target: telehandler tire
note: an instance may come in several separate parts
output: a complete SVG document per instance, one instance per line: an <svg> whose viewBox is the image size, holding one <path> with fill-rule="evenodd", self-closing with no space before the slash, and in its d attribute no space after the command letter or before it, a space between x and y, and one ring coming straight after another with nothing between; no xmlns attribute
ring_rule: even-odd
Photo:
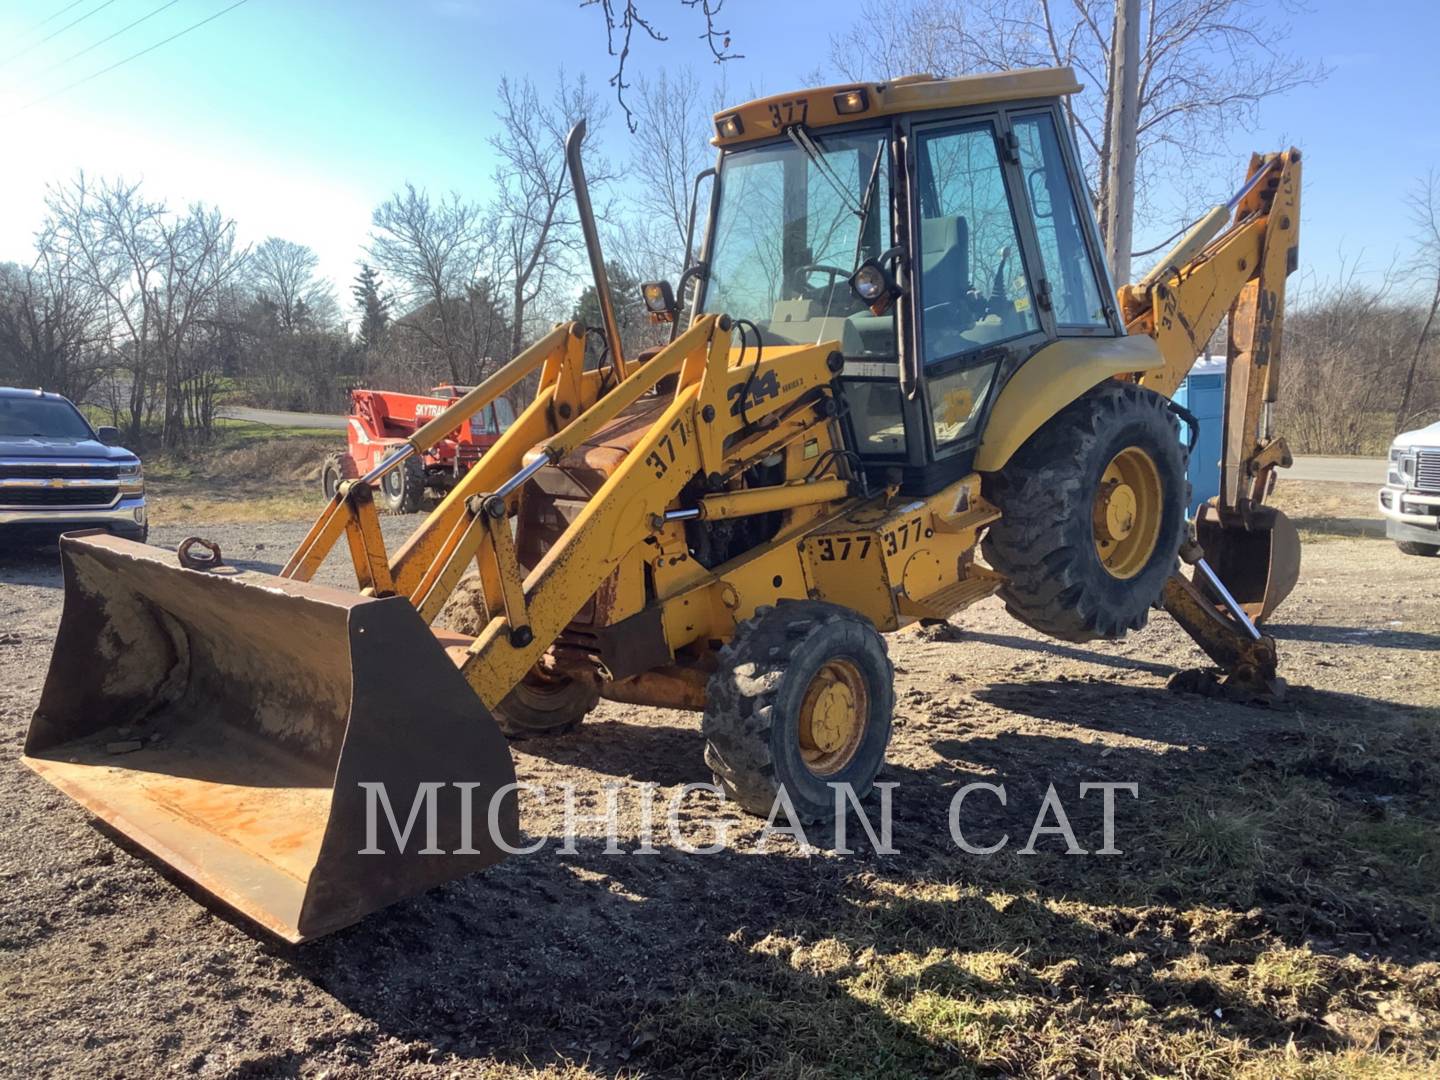
<svg viewBox="0 0 1440 1080"><path fill-rule="evenodd" d="M417 512L423 507L426 491L424 467L422 461L413 455L381 478L376 494L376 501L382 510L390 514L408 514Z"/></svg>
<svg viewBox="0 0 1440 1080"><path fill-rule="evenodd" d="M327 500L333 500L335 494L344 478L342 455L338 454L332 454L327 456L322 467L322 489Z"/></svg>
<svg viewBox="0 0 1440 1080"><path fill-rule="evenodd" d="M988 475L984 492L1003 514L983 539L986 560L1007 579L999 592L1012 616L1044 634L1070 642L1117 638L1144 626L1168 578L1178 565L1177 554L1185 534L1185 512L1189 497L1186 452L1178 439L1178 425L1163 396L1132 384L1110 381L1092 390L1056 414L1027 441L998 473Z"/></svg>
<svg viewBox="0 0 1440 1080"><path fill-rule="evenodd" d="M894 702L893 670L883 638L863 616L835 605L813 601L784 601L777 607L758 607L755 617L743 623L719 655L720 668L710 677L702 727L706 742L705 757L719 785L748 812L769 817L782 785L798 818L808 823L833 814L836 799L831 784L849 784L858 800L868 794L883 762L891 731Z"/></svg>
<svg viewBox="0 0 1440 1080"><path fill-rule="evenodd" d="M517 740L558 735L574 730L599 701L599 687L594 681L561 676L551 677L531 672L491 711L497 724L506 737Z"/></svg>

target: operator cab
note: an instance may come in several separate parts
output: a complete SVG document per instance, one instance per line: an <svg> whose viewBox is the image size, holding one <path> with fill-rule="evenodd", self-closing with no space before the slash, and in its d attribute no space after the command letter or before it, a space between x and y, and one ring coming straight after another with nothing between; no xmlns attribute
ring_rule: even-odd
<svg viewBox="0 0 1440 1080"><path fill-rule="evenodd" d="M720 157L701 262L696 312L726 313L738 321L749 348L837 341L846 361L842 385L852 445L874 479L900 474L906 493L930 494L970 471L990 406L1003 382L1036 350L1065 336L1122 334L1100 250L1063 107L1064 96L1080 89L1070 69L1037 70L943 80L918 75L886 84L833 87L753 102L715 117Z"/></svg>

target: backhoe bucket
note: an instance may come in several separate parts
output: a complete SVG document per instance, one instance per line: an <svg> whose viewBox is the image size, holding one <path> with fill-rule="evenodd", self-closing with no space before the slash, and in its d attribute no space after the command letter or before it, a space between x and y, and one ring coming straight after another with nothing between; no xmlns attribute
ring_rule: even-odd
<svg viewBox="0 0 1440 1080"><path fill-rule="evenodd" d="M498 840L515 846L518 828L513 765L503 736L440 644L405 598L376 599L254 572L184 569L168 551L92 533L62 539L65 607L49 672L25 745L25 763L98 817L209 894L280 937L296 942L336 930L391 902L487 866L504 857Z"/></svg>
<svg viewBox="0 0 1440 1080"><path fill-rule="evenodd" d="M1238 520L1226 524L1214 503L1206 503L1197 514L1197 538L1211 567L1252 620L1258 622L1267 618L1290 593L1298 581L1300 565L1300 540L1294 525L1280 510L1266 506L1251 509L1248 526Z"/></svg>

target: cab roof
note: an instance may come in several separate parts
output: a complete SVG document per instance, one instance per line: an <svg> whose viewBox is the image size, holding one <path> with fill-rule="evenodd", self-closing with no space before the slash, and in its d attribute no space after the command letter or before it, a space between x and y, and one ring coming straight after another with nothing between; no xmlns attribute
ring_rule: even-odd
<svg viewBox="0 0 1440 1080"><path fill-rule="evenodd" d="M819 128L873 117L1067 95L1079 92L1083 88L1070 67L1024 69L939 79L927 74L909 75L886 82L841 84L761 98L715 114L716 134L711 143L724 148L771 137L796 124Z"/></svg>

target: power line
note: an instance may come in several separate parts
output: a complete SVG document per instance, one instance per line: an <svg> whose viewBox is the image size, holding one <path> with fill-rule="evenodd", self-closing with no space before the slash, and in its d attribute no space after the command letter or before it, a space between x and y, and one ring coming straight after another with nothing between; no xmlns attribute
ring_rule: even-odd
<svg viewBox="0 0 1440 1080"><path fill-rule="evenodd" d="M213 21L248 2L248 0L237 0L235 2L217 12L110 65L34 99L21 106L9 115L13 116L17 113L72 90L119 68Z"/></svg>
<svg viewBox="0 0 1440 1080"><path fill-rule="evenodd" d="M66 12L79 5L84 0L72 0L68 4L44 19L35 26L36 31Z"/></svg>
<svg viewBox="0 0 1440 1080"><path fill-rule="evenodd" d="M127 31L180 2L180 0L170 0L99 40L59 61L39 74L36 78L41 78L119 36Z"/></svg>
<svg viewBox="0 0 1440 1080"><path fill-rule="evenodd" d="M76 25L84 21L106 7L110 6L116 0L104 0L99 5L37 41L6 58L0 64L8 64L25 55Z"/></svg>

